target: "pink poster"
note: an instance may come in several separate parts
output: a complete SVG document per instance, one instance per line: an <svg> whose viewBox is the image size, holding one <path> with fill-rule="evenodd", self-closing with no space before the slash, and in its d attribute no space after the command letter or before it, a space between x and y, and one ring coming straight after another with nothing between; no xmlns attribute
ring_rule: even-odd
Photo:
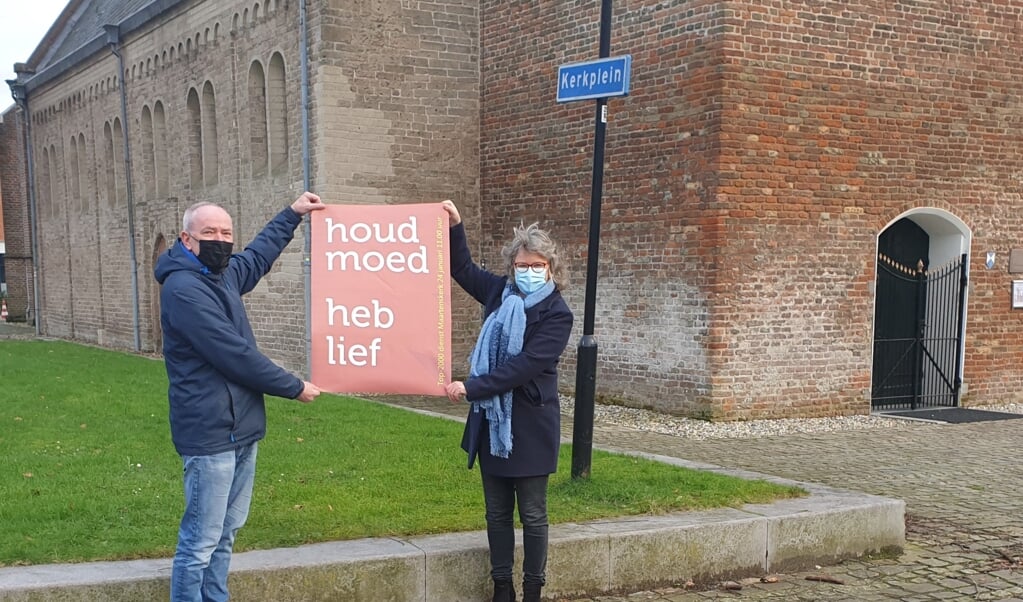
<svg viewBox="0 0 1023 602"><path fill-rule="evenodd" d="M396 205L328 205L325 210L311 212L311 314L312 342L311 381L323 390L338 393L379 393L443 395L450 373L450 280L448 272L448 215L439 203Z"/></svg>

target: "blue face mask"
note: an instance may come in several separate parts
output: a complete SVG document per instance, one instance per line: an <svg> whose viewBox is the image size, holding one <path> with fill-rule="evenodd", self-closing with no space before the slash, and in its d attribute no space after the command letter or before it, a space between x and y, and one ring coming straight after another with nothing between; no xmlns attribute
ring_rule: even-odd
<svg viewBox="0 0 1023 602"><path fill-rule="evenodd" d="M542 288L547 283L547 272L537 273L530 269L523 273L516 270L515 277L515 284L520 291L528 295L533 293Z"/></svg>

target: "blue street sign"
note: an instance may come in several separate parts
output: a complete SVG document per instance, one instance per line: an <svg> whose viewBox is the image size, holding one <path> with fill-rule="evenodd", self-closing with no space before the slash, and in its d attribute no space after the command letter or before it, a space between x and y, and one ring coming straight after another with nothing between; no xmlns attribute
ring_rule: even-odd
<svg viewBox="0 0 1023 602"><path fill-rule="evenodd" d="M628 95L631 71L631 55L618 56L560 66L558 72L557 102L564 102L615 96Z"/></svg>

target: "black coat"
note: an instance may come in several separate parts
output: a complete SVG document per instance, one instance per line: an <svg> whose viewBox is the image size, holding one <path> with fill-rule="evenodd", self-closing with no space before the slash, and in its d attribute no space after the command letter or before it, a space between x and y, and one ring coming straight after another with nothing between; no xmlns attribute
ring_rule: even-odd
<svg viewBox="0 0 1023 602"><path fill-rule="evenodd" d="M571 334L573 315L559 291L555 290L549 296L526 311L526 322L522 351L489 374L467 380L465 386L468 400L482 400L511 390L513 394L512 419L512 452L507 459L496 457L489 453L489 425L482 410L478 412L471 405L463 436L462 447L468 454L468 467L472 467L478 455L482 472L490 475L505 477L526 477L550 474L556 472L560 440L560 411L557 366ZM487 316L499 308L509 278L491 273L474 264L466 240L464 227L460 224L451 228L450 249L452 278L468 293L483 305Z"/></svg>

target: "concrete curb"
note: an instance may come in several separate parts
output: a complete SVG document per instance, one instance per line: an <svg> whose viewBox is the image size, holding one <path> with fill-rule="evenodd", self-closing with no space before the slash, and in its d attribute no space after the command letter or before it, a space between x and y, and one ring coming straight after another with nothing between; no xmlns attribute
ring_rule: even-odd
<svg viewBox="0 0 1023 602"><path fill-rule="evenodd" d="M807 569L874 552L900 550L905 545L904 502L897 500L654 456L645 456L679 465L801 486L811 492L808 497L740 508L602 520L551 526L547 596L623 591L690 580L701 583ZM486 532L479 531L402 539L366 539L235 554L232 565L231 586L233 599L255 601L473 602L487 599L490 587ZM120 602L169 599L170 559L0 568L0 601Z"/></svg>

